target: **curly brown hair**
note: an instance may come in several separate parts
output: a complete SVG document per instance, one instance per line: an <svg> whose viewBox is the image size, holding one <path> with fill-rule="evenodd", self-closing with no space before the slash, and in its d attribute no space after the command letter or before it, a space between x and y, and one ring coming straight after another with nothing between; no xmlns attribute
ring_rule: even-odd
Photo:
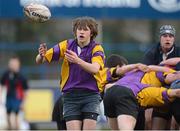
<svg viewBox="0 0 180 131"><path fill-rule="evenodd" d="M79 17L73 20L73 32L76 37L76 33L77 29L81 29L80 30L82 29L87 30L87 27L89 27L91 32L91 40L95 39L98 34L98 25L95 19L91 17Z"/></svg>

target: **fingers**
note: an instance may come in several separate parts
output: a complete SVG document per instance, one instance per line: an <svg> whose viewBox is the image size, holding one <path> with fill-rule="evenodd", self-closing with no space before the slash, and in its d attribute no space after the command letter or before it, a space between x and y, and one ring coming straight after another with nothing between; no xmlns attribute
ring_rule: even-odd
<svg viewBox="0 0 180 131"><path fill-rule="evenodd" d="M70 62L73 62L74 61L74 57L70 54L69 53L65 53L65 55L66 59Z"/></svg>
<svg viewBox="0 0 180 131"><path fill-rule="evenodd" d="M77 56L76 53L70 50L66 50L66 54L67 53L71 55Z"/></svg>
<svg viewBox="0 0 180 131"><path fill-rule="evenodd" d="M66 50L65 55L66 59L70 62L73 63L77 63L78 61L78 57L76 53L70 50Z"/></svg>
<svg viewBox="0 0 180 131"><path fill-rule="evenodd" d="M42 43L42 45L41 43L38 50L40 55L43 57L45 56L47 50L47 46L46 43Z"/></svg>
<svg viewBox="0 0 180 131"><path fill-rule="evenodd" d="M144 72L149 72L150 70L150 69L147 65L141 64L139 64L138 67L138 69Z"/></svg>
<svg viewBox="0 0 180 131"><path fill-rule="evenodd" d="M65 54L65 58L66 57L68 61L73 63L74 59L75 59L74 52L70 50L66 50Z"/></svg>

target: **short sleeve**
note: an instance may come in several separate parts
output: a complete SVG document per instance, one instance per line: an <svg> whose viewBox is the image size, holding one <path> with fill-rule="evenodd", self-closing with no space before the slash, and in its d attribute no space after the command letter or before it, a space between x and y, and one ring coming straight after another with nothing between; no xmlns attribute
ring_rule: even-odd
<svg viewBox="0 0 180 131"><path fill-rule="evenodd" d="M93 48L92 53L92 63L97 62L101 67L102 69L104 66L105 60L105 56L104 51L101 45L97 45Z"/></svg>
<svg viewBox="0 0 180 131"><path fill-rule="evenodd" d="M66 51L67 45L67 40L66 40L62 42L61 42L58 44L57 44L48 50L45 55L46 60L50 63L50 62L55 61L59 61L60 58L64 57L64 52Z"/></svg>

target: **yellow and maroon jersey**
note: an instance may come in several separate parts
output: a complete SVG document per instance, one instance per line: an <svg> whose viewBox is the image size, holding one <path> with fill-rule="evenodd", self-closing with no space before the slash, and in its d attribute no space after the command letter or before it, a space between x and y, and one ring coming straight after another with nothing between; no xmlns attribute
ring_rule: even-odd
<svg viewBox="0 0 180 131"><path fill-rule="evenodd" d="M168 102L169 99L167 94L168 92L168 90L162 86L166 85L165 77L167 74L175 72L176 71L172 70L169 72L164 72L166 73L160 72L156 72L150 71L152 72L145 73L141 71L132 71L125 74L125 76L117 81L116 84L117 85L129 88L133 91L134 94L137 98L140 105L144 107L156 106L160 106L165 103Z"/></svg>
<svg viewBox="0 0 180 131"><path fill-rule="evenodd" d="M103 83L107 78L105 74L107 74L104 68L105 56L104 51L101 45L96 43L95 41L91 41L88 45L82 48L79 47L76 40L67 40L63 41L48 50L45 56L48 62L57 61L59 61L62 57L63 61L61 71L61 79L60 86L62 91L65 92L69 91L69 90L77 88L80 89L86 89L91 90L97 92L102 92L103 90ZM64 53L65 53L67 49L70 50L74 51L81 59L89 63L92 63L97 62L100 66L100 70L99 72L95 74L91 74L82 69L79 65L73 63L69 63L67 59L64 57Z"/></svg>

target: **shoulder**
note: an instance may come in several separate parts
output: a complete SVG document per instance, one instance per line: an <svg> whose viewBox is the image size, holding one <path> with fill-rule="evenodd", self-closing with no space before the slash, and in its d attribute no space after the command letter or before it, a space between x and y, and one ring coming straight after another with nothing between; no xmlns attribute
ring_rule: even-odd
<svg viewBox="0 0 180 131"><path fill-rule="evenodd" d="M66 44L67 45L68 44L72 44L76 42L76 40L74 39L66 39L64 40L63 40L58 43L59 45Z"/></svg>
<svg viewBox="0 0 180 131"><path fill-rule="evenodd" d="M59 48L63 49L68 47L68 44L69 46L72 42L72 40L71 39L67 39L65 40L64 40L58 43L56 46L58 45Z"/></svg>
<svg viewBox="0 0 180 131"><path fill-rule="evenodd" d="M161 52L160 51L160 43L153 45L148 48L146 52L146 54L153 54Z"/></svg>
<svg viewBox="0 0 180 131"><path fill-rule="evenodd" d="M68 43L69 40L64 40L60 42L59 41L59 45L65 44L69 44Z"/></svg>
<svg viewBox="0 0 180 131"><path fill-rule="evenodd" d="M176 50L180 51L180 46L176 44L174 45L176 46L174 46Z"/></svg>
<svg viewBox="0 0 180 131"><path fill-rule="evenodd" d="M8 77L8 76L10 72L8 70L6 71L2 74L2 77Z"/></svg>
<svg viewBox="0 0 180 131"><path fill-rule="evenodd" d="M93 46L92 51L93 53L99 51L104 52L104 50L101 44L99 43L95 43Z"/></svg>
<svg viewBox="0 0 180 131"><path fill-rule="evenodd" d="M174 46L174 51L172 51L176 54L175 55L179 57L180 55L180 45L179 47L176 43Z"/></svg>
<svg viewBox="0 0 180 131"><path fill-rule="evenodd" d="M63 40L64 46L65 44L67 48L71 48L75 46L73 45L77 45L77 40L75 39L69 39L64 41Z"/></svg>
<svg viewBox="0 0 180 131"><path fill-rule="evenodd" d="M159 51L161 47L160 44L161 43L158 43L153 45L148 49L151 51Z"/></svg>

